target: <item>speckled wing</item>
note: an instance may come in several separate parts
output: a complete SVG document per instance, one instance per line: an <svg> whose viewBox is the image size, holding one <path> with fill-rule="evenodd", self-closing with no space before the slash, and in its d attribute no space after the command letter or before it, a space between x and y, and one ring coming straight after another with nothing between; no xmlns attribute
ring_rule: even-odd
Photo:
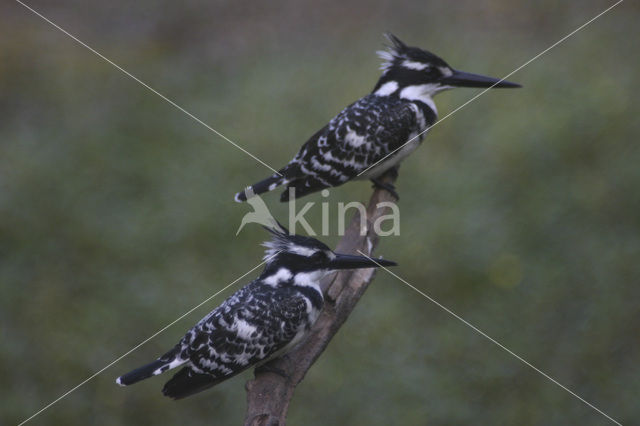
<svg viewBox="0 0 640 426"><path fill-rule="evenodd" d="M328 187L337 186L357 177L363 171L403 145L421 130L421 114L415 105L398 99L368 95L346 108L334 118L327 125L308 140L297 155L285 169L289 187L295 187L297 197Z"/></svg>
<svg viewBox="0 0 640 426"><path fill-rule="evenodd" d="M226 379L254 365L267 360L293 343L310 326L307 322L307 303L301 295L292 289L280 288L276 291L270 286L253 282L235 294L188 332L181 342L181 357L190 359L190 368L197 373L207 373L218 379Z"/></svg>

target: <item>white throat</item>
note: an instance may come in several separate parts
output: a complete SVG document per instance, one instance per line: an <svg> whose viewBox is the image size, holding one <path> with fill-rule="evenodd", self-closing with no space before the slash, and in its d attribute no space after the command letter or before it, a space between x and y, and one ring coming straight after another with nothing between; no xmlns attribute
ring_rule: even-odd
<svg viewBox="0 0 640 426"><path fill-rule="evenodd" d="M311 287L319 291L320 291L319 282L329 271L322 269L302 273L302 272L295 274L293 278L294 282L294 285L306 287Z"/></svg>
<svg viewBox="0 0 640 426"><path fill-rule="evenodd" d="M402 89L399 96L403 99L412 100L416 100L424 103L427 105L437 114L437 109L433 100L432 96L441 90L443 90L443 87L437 84L424 84L420 85L416 85L408 86Z"/></svg>

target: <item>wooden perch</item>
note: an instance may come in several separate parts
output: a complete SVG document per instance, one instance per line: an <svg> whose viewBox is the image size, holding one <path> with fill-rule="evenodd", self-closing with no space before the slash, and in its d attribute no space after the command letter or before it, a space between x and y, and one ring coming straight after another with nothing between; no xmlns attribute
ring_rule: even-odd
<svg viewBox="0 0 640 426"><path fill-rule="evenodd" d="M364 269L343 271L327 277L321 284L325 299L324 308L305 341L285 356L267 363L269 371L259 370L253 380L248 381L246 385L248 406L244 426L284 426L290 400L296 387L303 379L308 370L325 349L333 337L349 316L373 278L375 269ZM389 213L390 207L377 207L382 202L395 202L393 196L386 190L376 188L369 202L366 215L366 235L361 235L361 222L360 213L356 213L336 248L336 252L356 255L358 250L370 256L377 245L378 237L373 226L377 219ZM396 177L388 175L381 180L392 184ZM271 371L283 372L282 375Z"/></svg>

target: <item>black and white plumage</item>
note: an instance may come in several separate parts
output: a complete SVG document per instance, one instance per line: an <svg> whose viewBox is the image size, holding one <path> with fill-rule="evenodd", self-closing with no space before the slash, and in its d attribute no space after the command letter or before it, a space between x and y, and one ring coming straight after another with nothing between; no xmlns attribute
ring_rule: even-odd
<svg viewBox="0 0 640 426"><path fill-rule="evenodd" d="M116 382L125 386L178 367L183 367L163 388L164 395L176 399L183 398L211 387L251 367L256 366L287 352L301 342L318 317L323 306L323 295L318 282L329 272L340 269L369 268L379 266L393 266L394 262L378 259L374 262L366 257L336 254L318 240L308 237L290 235L283 230L271 230L274 239L264 244L267 248L265 256L266 266L259 277L232 295L188 331L176 346L156 360L119 377Z"/></svg>
<svg viewBox="0 0 640 426"><path fill-rule="evenodd" d="M290 195L297 198L330 187L334 187L354 179L370 179L379 186L378 178L397 165L419 146L427 129L434 124L437 118L437 109L431 97L440 91L456 87L519 87L519 85L501 80L454 70L442 59L428 51L406 45L395 36L387 34L392 44L387 51L377 52L385 61L382 65L383 73L372 92L347 107L308 140L293 159L276 174L251 186L254 194L259 194L273 190L279 186L286 185L280 201L289 201ZM246 201L246 194L242 190L234 197L237 202ZM290 194L289 188L294 188L294 193Z"/></svg>

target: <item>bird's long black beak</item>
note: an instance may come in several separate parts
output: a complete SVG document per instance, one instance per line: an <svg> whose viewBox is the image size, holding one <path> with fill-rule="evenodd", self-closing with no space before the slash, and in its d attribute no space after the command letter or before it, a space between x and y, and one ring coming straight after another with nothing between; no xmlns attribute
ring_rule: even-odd
<svg viewBox="0 0 640 426"><path fill-rule="evenodd" d="M455 87L463 87L486 88L492 87L497 88L517 88L522 86L519 84L506 81L502 81L499 79L461 71L453 70L453 74L447 77L441 79L442 84Z"/></svg>
<svg viewBox="0 0 640 426"><path fill-rule="evenodd" d="M336 253L336 258L330 261L329 265L329 269L333 270L350 269L369 268L383 266L397 266L395 262L383 259L372 259L362 256L349 255Z"/></svg>

